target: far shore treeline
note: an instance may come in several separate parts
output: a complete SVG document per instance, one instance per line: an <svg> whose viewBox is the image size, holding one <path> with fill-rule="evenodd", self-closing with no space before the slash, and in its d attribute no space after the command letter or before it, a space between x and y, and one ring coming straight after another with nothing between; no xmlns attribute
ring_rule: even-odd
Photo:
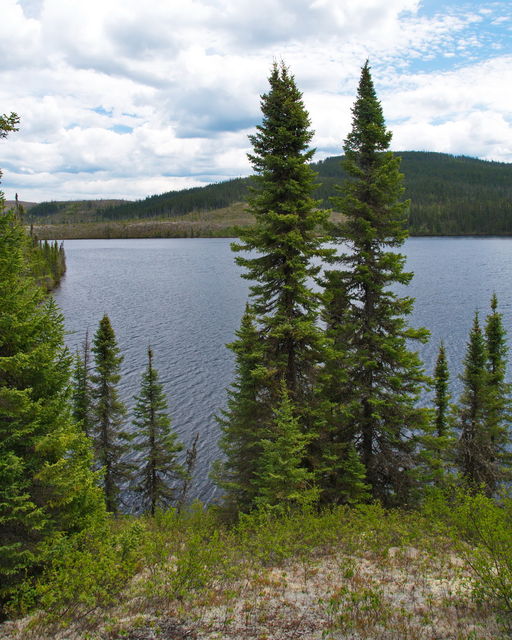
<svg viewBox="0 0 512 640"><path fill-rule="evenodd" d="M108 315L103 317L91 341L85 330L82 347L73 359L65 347L63 318L35 265L40 255L62 275L65 265L62 247L38 241L19 208L6 212L0 192L0 620L38 611L26 626L41 637L68 624L82 625L79 637L135 637L116 627L123 602L130 598L151 615L185 616L190 603L218 603L274 562L300 558L306 576L306 557L350 540L352 558L379 532L384 559L395 540L403 546L420 539L428 546L455 549L465 563L458 580L504 631L512 632L512 521L511 385L506 382L507 340L496 294L483 318L475 311L461 368L462 395L449 397L449 371L444 343L439 344L435 370L428 373L413 346L429 340L429 330L408 325L415 300L394 292L412 279L399 250L408 235L409 203L405 198L401 159L389 150L391 140L367 61L362 68L340 170L336 159L320 163L336 194L329 201L338 218L318 205L310 119L291 71L283 62L272 64L268 91L261 98L262 121L250 139L252 150L248 156L255 173L246 202L252 225L241 225L232 248L250 286L247 304L233 342L226 346L234 353L235 371L225 407L218 409L220 455L210 474L224 495L216 506L186 503L198 458L197 436L186 452L174 433L151 345L141 344L148 354L131 426L118 393L122 356ZM445 158L459 167L465 183L475 187L464 196L485 218L488 202L479 194L478 172L494 168L492 163ZM351 615L345 604L368 602L369 595L347 589L336 596L343 618L333 604L328 615L339 631ZM419 226L463 225L464 209L455 208L445 219L427 198ZM17 129L18 117L0 115L0 139ZM457 190L456 178L444 192L439 178L439 189L448 203ZM434 391L432 406L418 406L424 390ZM103 620L105 635L89 634ZM436 181L420 164L416 174ZM499 193L508 198L505 179Z"/></svg>
<svg viewBox="0 0 512 640"><path fill-rule="evenodd" d="M30 207L27 219L38 227L38 233L44 238L175 237L236 237L236 225L246 226L254 221L241 205L247 198L250 184L254 180L250 177L234 179L215 184L156 195L134 202L107 201L45 202ZM434 152L405 151L396 153L402 158L401 169L404 174L404 198L410 200L408 227L410 235L512 235L512 165ZM313 195L321 208L334 208L329 198L336 195L336 186L344 176L339 157L331 157L310 165L317 174Z"/></svg>

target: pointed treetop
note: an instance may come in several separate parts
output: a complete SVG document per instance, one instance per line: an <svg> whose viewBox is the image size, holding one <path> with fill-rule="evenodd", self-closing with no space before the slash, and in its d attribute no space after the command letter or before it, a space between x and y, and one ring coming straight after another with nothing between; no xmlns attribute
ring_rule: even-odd
<svg viewBox="0 0 512 640"><path fill-rule="evenodd" d="M380 102L377 97L371 74L368 59L362 68L356 100L352 110L353 117L352 124L352 130L348 135L344 144L345 152L355 151L368 152L384 151L388 148L393 134L386 129L384 116Z"/></svg>

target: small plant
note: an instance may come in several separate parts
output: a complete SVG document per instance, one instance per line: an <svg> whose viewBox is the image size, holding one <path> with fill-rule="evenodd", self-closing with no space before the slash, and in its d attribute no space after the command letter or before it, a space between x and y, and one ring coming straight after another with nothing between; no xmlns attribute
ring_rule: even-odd
<svg viewBox="0 0 512 640"><path fill-rule="evenodd" d="M482 494L467 496L461 496L452 516L456 532L463 537L464 542L459 545L459 550L473 571L473 593L478 602L491 602L496 609L499 621L508 633L512 632L512 498L506 495L497 503Z"/></svg>
<svg viewBox="0 0 512 640"><path fill-rule="evenodd" d="M58 621L62 626L71 621L86 620L96 608L105 608L115 603L120 593L126 586L138 568L140 542L144 529L138 521L119 524L116 531L107 525L102 525L69 537L60 536L51 541L46 548L47 567L35 587L36 596L44 612L43 619L48 622Z"/></svg>

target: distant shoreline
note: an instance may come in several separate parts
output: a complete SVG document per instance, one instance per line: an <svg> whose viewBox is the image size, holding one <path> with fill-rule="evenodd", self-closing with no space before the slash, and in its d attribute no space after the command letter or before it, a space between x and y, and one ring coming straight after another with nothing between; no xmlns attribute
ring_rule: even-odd
<svg viewBox="0 0 512 640"><path fill-rule="evenodd" d="M42 240L97 239L177 238L238 238L237 227L214 222L169 220L165 221L138 221L95 223L83 223L32 225L33 234ZM511 237L512 233L411 233L409 237ZM244 224L240 227L246 227L250 225Z"/></svg>

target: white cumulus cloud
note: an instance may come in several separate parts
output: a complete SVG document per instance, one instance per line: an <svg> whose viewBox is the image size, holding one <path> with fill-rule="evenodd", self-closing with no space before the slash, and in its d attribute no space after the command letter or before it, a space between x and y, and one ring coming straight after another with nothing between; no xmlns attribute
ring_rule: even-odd
<svg viewBox="0 0 512 640"><path fill-rule="evenodd" d="M0 25L0 113L17 112L21 118L20 131L0 142L0 165L4 171L2 188L10 199L16 191L25 200L115 197L136 198L250 173L248 136L260 120L259 97L265 90L272 61L284 59L293 72L310 113L318 157L339 153L350 126L350 112L361 66L368 57L396 149L422 149L467 154L489 159L512 161L512 141L509 98L506 89L512 82L512 53L509 35L510 16L506 4L494 1L447 4L445 10L431 10L418 0L238 0L189 0L182 2L123 0L4 0Z"/></svg>

